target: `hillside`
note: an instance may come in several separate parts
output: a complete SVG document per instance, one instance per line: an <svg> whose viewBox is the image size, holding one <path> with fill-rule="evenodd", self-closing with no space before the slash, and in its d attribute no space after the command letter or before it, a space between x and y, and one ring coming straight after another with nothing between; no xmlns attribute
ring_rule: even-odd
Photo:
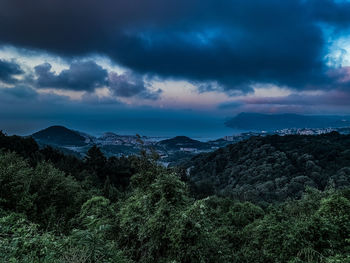
<svg viewBox="0 0 350 263"><path fill-rule="evenodd" d="M33 134L32 133L32 137L40 143L53 145L68 146L82 146L86 145L86 138L77 132L62 126L52 126L47 128Z"/></svg>
<svg viewBox="0 0 350 263"><path fill-rule="evenodd" d="M248 113L240 113L235 117L229 120L225 123L228 127L236 129L249 130L268 130L268 131L280 129L293 128L315 128L336 127L340 127L349 126L350 122L349 117L337 116L310 116L294 114L270 114Z"/></svg>
<svg viewBox="0 0 350 263"><path fill-rule="evenodd" d="M334 132L330 134L317 136L279 136L253 137L245 141L222 148L214 152L198 155L184 165L188 172L188 178L193 190L201 196L216 194L257 202L265 202L282 201L288 198L299 198L307 186L323 190L331 187L340 188L350 185L350 135L340 135Z"/></svg>
<svg viewBox="0 0 350 263"><path fill-rule="evenodd" d="M152 156L134 157L106 158L96 145L91 148L84 159L67 156L50 147L42 148L31 137L7 136L0 131L0 262L65 262L146 263L150 262L221 263L276 263L287 262L291 263L322 262L328 263L349 262L350 210L350 188L320 191L308 189L299 200L289 200L273 203L268 207L262 202L252 203L214 195L195 199L189 191L188 183L193 189L193 182L186 180L178 169L167 169L157 165ZM254 193L254 189L263 189L263 184L248 188L256 181L270 185L268 181L281 179L280 186L289 184L282 177L293 178L302 185L303 180L295 178L295 174L308 171L316 174L303 176L312 179L315 184L346 187L348 183L349 137L331 134L326 136L306 137L299 136L256 138L219 150L215 153L196 157L193 164L217 186L217 182L226 183L222 174L224 170L230 171L229 166L237 168L230 177L229 184L236 186L241 185L239 199L247 200ZM267 192L261 192L259 199L263 202ZM332 178L333 171L341 171L338 177ZM231 176L237 172L242 173L240 178ZM260 166L262 171L254 172ZM289 197L295 197L292 190ZM242 175L246 169L247 176Z"/></svg>

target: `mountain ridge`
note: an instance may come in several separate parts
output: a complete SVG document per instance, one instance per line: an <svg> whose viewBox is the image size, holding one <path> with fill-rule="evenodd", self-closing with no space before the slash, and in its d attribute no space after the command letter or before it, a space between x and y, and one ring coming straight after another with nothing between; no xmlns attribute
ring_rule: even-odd
<svg viewBox="0 0 350 263"><path fill-rule="evenodd" d="M197 155L183 165L192 188L196 192L209 195L214 194L231 197L254 202L258 200L266 202L284 201L291 196L300 198L307 187L312 187L322 191L331 187L338 188L350 186L350 135L342 135L336 132L326 134L314 136L300 135L277 136L279 135L256 136L238 143L229 145L210 153L204 153Z"/></svg>

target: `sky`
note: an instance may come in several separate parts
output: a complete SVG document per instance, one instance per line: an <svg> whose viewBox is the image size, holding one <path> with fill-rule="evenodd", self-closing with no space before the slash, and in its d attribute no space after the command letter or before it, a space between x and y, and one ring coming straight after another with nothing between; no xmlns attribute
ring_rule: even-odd
<svg viewBox="0 0 350 263"><path fill-rule="evenodd" d="M241 112L350 115L350 1L346 0L144 0L40 0L33 1L2 0L0 4L0 129L8 133L25 135L50 125L58 124L96 134L111 130L118 133L169 136L176 135L211 136L230 134L230 130L223 126L225 120Z"/></svg>

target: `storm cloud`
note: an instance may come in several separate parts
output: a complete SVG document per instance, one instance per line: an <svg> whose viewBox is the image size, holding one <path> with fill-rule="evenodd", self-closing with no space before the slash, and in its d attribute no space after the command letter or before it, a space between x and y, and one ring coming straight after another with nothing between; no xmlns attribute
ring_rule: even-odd
<svg viewBox="0 0 350 263"><path fill-rule="evenodd" d="M50 63L44 63L34 67L35 77L31 82L36 88L55 89L71 91L82 91L90 93L94 92L99 88L106 88L110 90L112 96L116 98L127 98L136 97L144 99L154 100L158 99L162 91L159 89L155 91L151 91L151 84L146 83L144 80L144 76L129 71L119 74L113 71L110 72L106 69L92 61L75 61L67 68L58 73L53 71ZM85 98L89 98L92 96L86 93Z"/></svg>
<svg viewBox="0 0 350 263"><path fill-rule="evenodd" d="M328 89L337 81L336 76L327 74L329 69L325 62L328 43L322 25L333 28L335 34L347 29L350 21L350 3L346 1L324 0L231 0L148 0L144 1L106 0L96 1L92 0L56 1L39 0L34 3L17 0L3 0L0 4L0 43L45 50L67 57L83 56L89 54L104 54L119 64L137 73L202 82L216 81L226 90L235 89L250 91L250 85L256 83L271 83L288 86L295 89L315 89L316 86ZM56 82L58 77L49 72L49 79L53 76ZM78 91L82 86L76 84Z"/></svg>
<svg viewBox="0 0 350 263"><path fill-rule="evenodd" d="M1 81L8 84L12 84L16 82L17 81L15 77L24 73L20 66L17 63L3 60L0 59L0 81Z"/></svg>
<svg viewBox="0 0 350 263"><path fill-rule="evenodd" d="M112 71L109 78L109 85L114 95L118 97L125 97L127 98L136 96L145 99L149 99L153 100L158 98L161 92L161 89L154 92L149 90L146 84L141 75L134 74L130 72L126 72L122 74L118 74Z"/></svg>
<svg viewBox="0 0 350 263"><path fill-rule="evenodd" d="M102 87L108 83L107 76L108 78L108 72L96 63L92 61L87 61L85 62L74 62L70 65L69 69L62 70L59 74L57 74L51 70L51 65L47 63L42 64L35 67L35 72L37 76L36 82L38 87L43 88L53 88L66 90L85 91L92 91L98 88Z"/></svg>

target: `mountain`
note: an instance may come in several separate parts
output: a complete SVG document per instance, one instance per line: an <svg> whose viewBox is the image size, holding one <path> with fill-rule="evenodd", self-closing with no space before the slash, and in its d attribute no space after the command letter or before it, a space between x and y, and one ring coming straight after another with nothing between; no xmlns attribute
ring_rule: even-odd
<svg viewBox="0 0 350 263"><path fill-rule="evenodd" d="M33 138L38 142L42 144L46 144L62 146L84 146L88 144L87 138L78 132L67 128L62 126L52 126L47 128L33 134L32 135Z"/></svg>
<svg viewBox="0 0 350 263"><path fill-rule="evenodd" d="M289 128L314 128L337 127L341 127L350 126L350 121L349 117L333 116L312 116L293 114L271 114L249 113L240 113L235 117L229 120L225 124L226 126L231 128L245 130L265 130L269 131L273 130Z"/></svg>
<svg viewBox="0 0 350 263"><path fill-rule="evenodd" d="M307 187L311 187L321 190L332 188L340 188L350 186L350 135L341 135L336 132L317 136L303 136L299 135L281 136L276 135L263 137L261 136L253 137L247 140L221 148L215 152L199 154L182 166L187 172L187 177L193 190L202 197L213 194L232 197L255 202L268 202L283 201L289 198L299 198Z"/></svg>
<svg viewBox="0 0 350 263"><path fill-rule="evenodd" d="M160 146L164 147L168 149L175 150L180 150L181 148L196 149L203 149L210 148L210 146L206 143L195 140L185 136L176 136L176 137L158 142L157 145Z"/></svg>

